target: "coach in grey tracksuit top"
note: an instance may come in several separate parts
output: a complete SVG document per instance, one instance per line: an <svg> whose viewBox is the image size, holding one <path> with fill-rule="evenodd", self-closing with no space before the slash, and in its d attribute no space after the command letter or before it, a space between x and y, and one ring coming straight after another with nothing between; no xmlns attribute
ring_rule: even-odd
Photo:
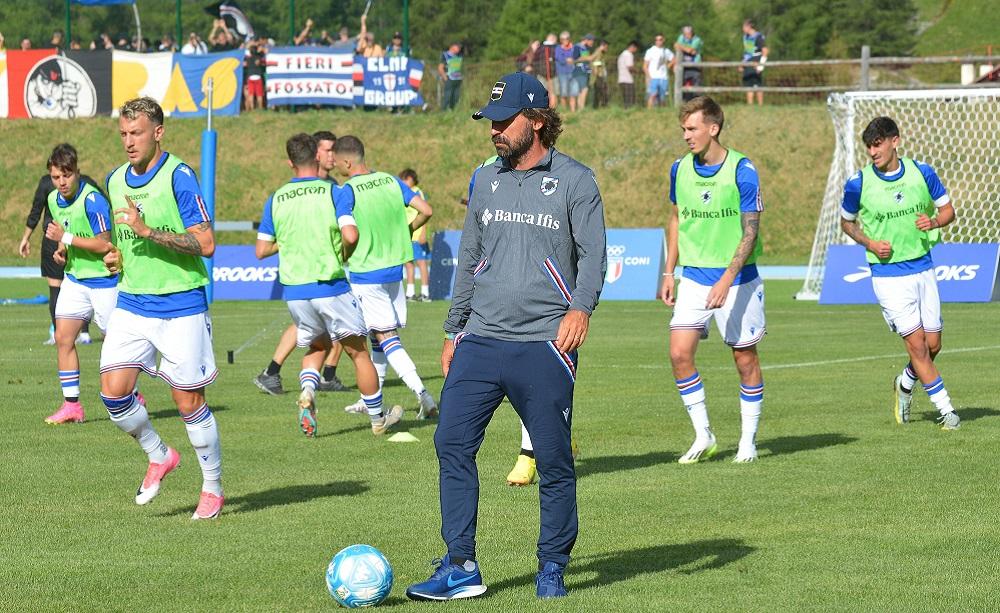
<svg viewBox="0 0 1000 613"><path fill-rule="evenodd" d="M598 303L606 268L606 241L602 199L592 170L553 148L533 169L521 171L507 167L502 158L478 169L473 176L468 211L461 240L452 303L444 328L447 333L466 333L510 341L554 341L560 323L568 308L591 314Z"/></svg>

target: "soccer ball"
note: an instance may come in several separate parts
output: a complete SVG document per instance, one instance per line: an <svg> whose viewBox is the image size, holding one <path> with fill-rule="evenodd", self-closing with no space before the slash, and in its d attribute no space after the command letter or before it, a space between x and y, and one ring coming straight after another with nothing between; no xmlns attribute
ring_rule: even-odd
<svg viewBox="0 0 1000 613"><path fill-rule="evenodd" d="M329 593L341 605L348 608L369 607L378 605L389 595L393 582L393 571L388 561L381 552L372 546L359 544L346 547L333 557L326 571L326 582Z"/></svg>

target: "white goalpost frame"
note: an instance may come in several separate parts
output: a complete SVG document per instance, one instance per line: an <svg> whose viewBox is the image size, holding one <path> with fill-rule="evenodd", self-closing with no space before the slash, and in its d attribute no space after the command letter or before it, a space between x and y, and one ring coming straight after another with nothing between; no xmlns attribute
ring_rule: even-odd
<svg viewBox="0 0 1000 613"><path fill-rule="evenodd" d="M968 243L1000 242L1000 87L938 90L901 90L834 93L828 97L827 105L833 122L836 142L805 281L796 299L818 300L823 278L827 249L830 245L852 243L839 228L843 188L848 178L871 161L859 137L867 123L876 116L889 116L898 123L901 135L900 154L931 165L936 171L956 208L957 220L942 232L947 242Z"/></svg>

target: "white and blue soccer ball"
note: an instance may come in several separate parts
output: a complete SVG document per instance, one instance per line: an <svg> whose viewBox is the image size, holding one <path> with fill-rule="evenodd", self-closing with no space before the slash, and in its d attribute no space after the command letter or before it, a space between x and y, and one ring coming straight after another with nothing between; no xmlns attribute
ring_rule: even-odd
<svg viewBox="0 0 1000 613"><path fill-rule="evenodd" d="M348 608L370 607L378 605L389 595L393 582L393 571L388 561L380 551L369 545L358 544L344 548L333 557L326 570L326 583L330 594L341 605Z"/></svg>

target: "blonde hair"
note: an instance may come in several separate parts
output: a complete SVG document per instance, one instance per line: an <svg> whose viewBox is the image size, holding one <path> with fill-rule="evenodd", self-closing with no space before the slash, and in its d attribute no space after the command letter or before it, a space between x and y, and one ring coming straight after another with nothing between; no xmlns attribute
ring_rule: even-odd
<svg viewBox="0 0 1000 613"><path fill-rule="evenodd" d="M703 118L706 123L718 125L720 134L724 125L724 114L720 105L711 98L707 96L698 96L688 101L681 106L679 113L679 118L681 122L685 121L689 116L699 112L703 113Z"/></svg>
<svg viewBox="0 0 1000 613"><path fill-rule="evenodd" d="M162 125L164 120L164 114L161 106L153 99L149 97L139 97L127 101L119 108L119 115L130 120L135 120L140 114L144 115L155 125Z"/></svg>

